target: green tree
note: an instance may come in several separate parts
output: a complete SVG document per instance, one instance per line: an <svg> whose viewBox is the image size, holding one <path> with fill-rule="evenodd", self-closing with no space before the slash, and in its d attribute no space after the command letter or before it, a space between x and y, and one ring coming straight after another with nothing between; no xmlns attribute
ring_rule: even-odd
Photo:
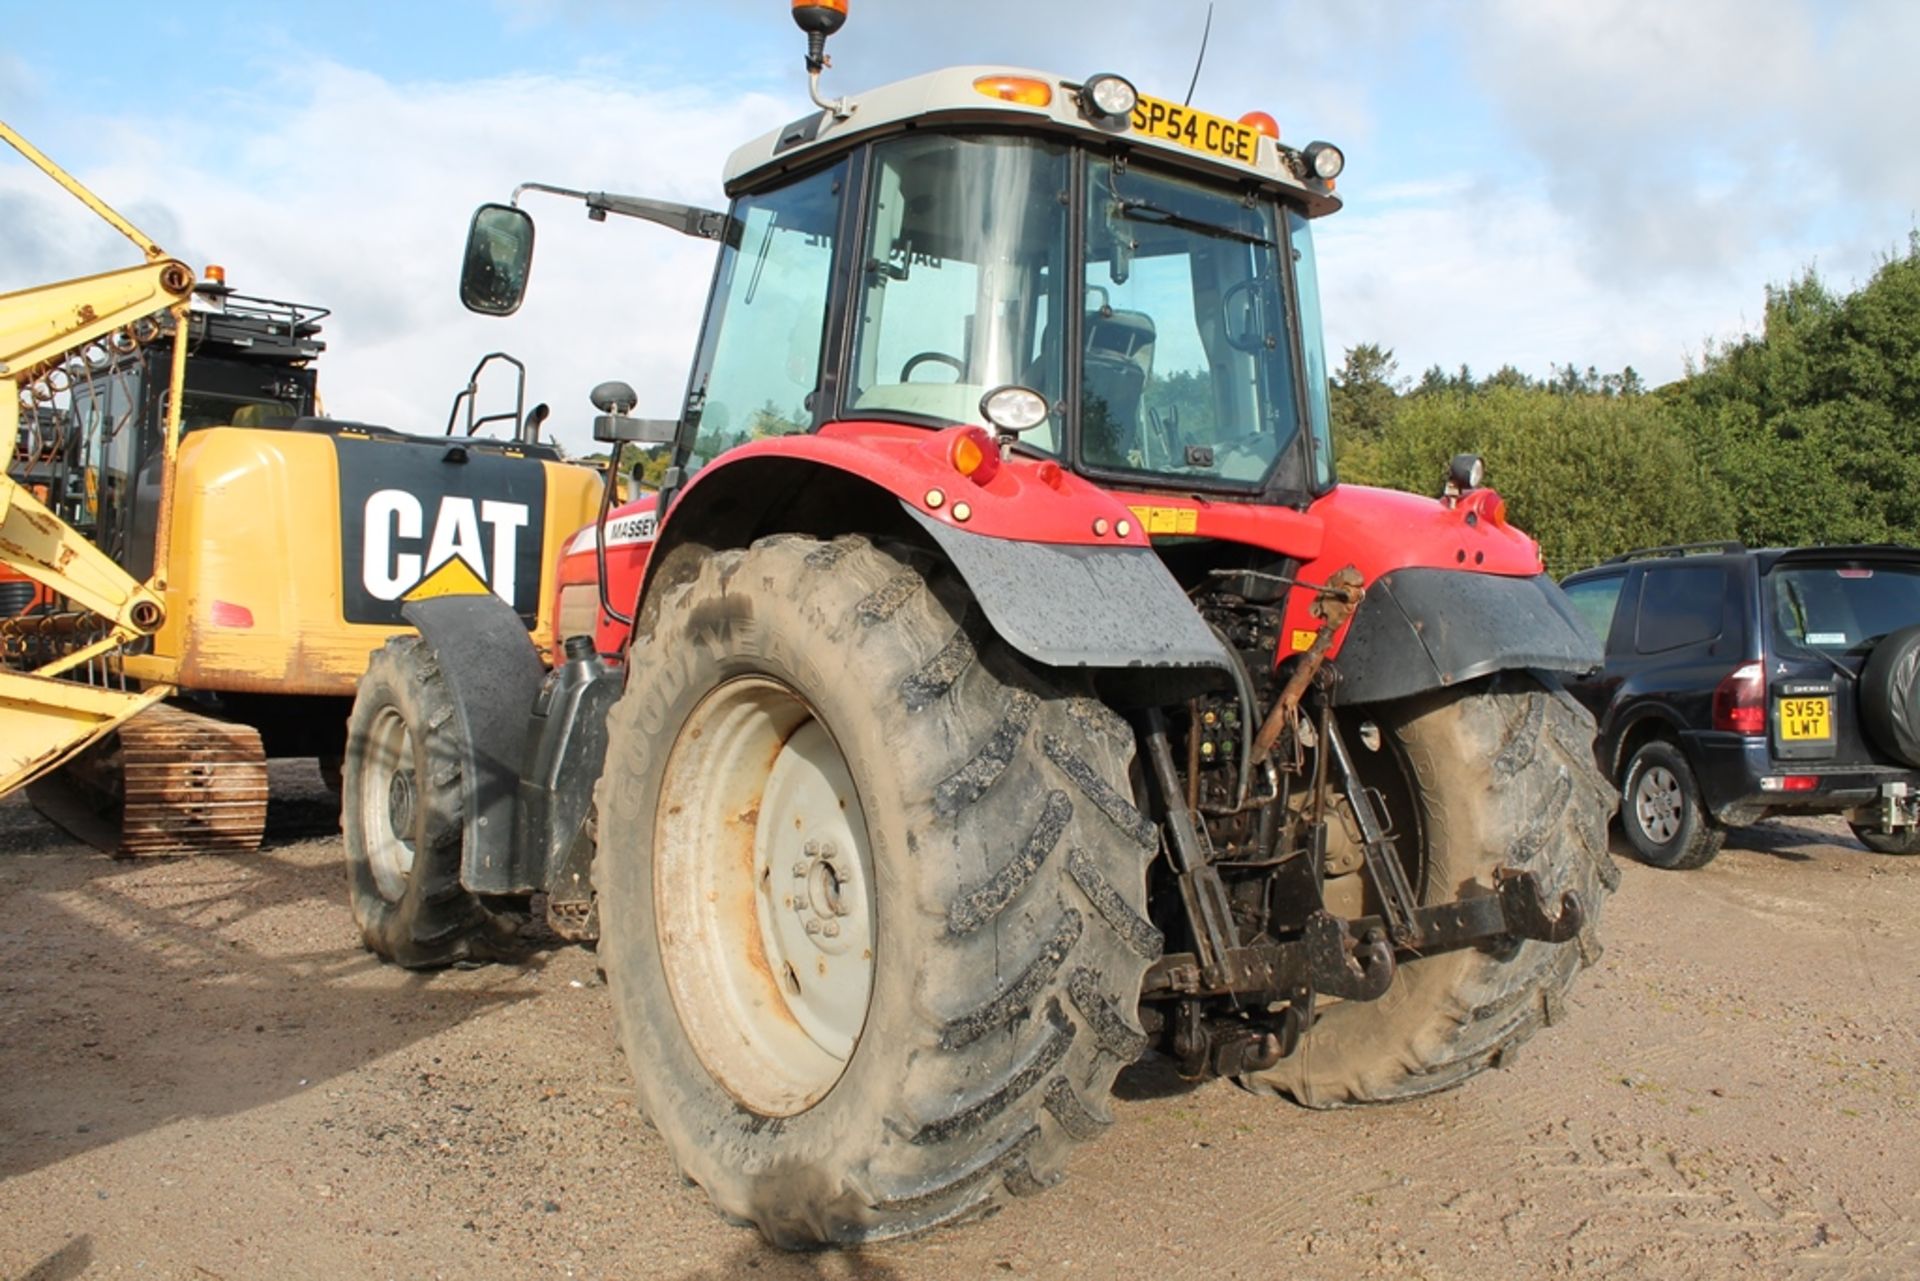
<svg viewBox="0 0 1920 1281"><path fill-rule="evenodd" d="M1393 351L1368 342L1346 350L1341 369L1332 377L1330 391L1331 422L1336 438L1343 440L1366 439L1377 440L1386 434L1394 415L1395 407L1405 381L1399 374Z"/></svg>
<svg viewBox="0 0 1920 1281"><path fill-rule="evenodd" d="M1506 499L1510 520L1540 541L1549 571L1559 576L1634 547L1727 537L1732 524L1726 495L1658 400L1648 397L1627 397L1540 387L1494 387L1469 395L1416 395L1403 400L1370 479L1393 488L1438 493L1447 461L1456 452L1479 453L1486 462L1488 483Z"/></svg>
<svg viewBox="0 0 1920 1281"><path fill-rule="evenodd" d="M1763 332L1709 350L1701 367L1660 394L1736 505L1738 535L1754 545L1857 541L1920 541L1920 237L1910 237L1906 253L1886 260L1863 288L1844 296L1831 291L1811 268L1782 286L1767 288Z"/></svg>
<svg viewBox="0 0 1920 1281"><path fill-rule="evenodd" d="M1370 342L1347 349L1341 368L1330 380L1330 421L1342 475L1365 479L1378 471L1377 454L1394 421L1405 380L1400 374L1392 350Z"/></svg>

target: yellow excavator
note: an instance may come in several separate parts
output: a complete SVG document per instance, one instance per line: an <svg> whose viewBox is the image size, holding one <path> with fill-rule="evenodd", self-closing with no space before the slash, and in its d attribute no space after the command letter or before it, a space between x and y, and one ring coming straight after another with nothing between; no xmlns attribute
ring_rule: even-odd
<svg viewBox="0 0 1920 1281"><path fill-rule="evenodd" d="M27 785L35 805L74 834L124 855L254 849L266 825L268 756L316 756L325 774L343 750L346 712L370 652L409 628L399 612L410 601L438 595L494 593L513 606L542 650L552 649L555 554L597 511L601 476L537 438L545 407L523 415L525 378L513 413L477 417L471 380L441 435L419 435L321 416L313 366L323 309L237 294L211 268L204 282L2 121L0 138L134 244L144 261L120 270L0 295L0 668L0 796ZM511 416L512 438L476 434L484 424Z"/></svg>

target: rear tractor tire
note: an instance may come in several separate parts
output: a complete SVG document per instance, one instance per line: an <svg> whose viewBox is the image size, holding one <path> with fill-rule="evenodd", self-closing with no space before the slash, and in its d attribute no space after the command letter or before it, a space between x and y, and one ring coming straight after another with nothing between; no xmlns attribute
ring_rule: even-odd
<svg viewBox="0 0 1920 1281"><path fill-rule="evenodd" d="M1136 1010L1144 973L1162 943L1143 913L1153 830L1126 798L1133 739L1125 724L1098 703L1055 690L986 628L960 580L928 554L848 536L825 542L786 534L706 557L690 580L665 589L642 616L628 688L610 718L595 871L603 929L600 951L641 1102L685 1175L730 1219L752 1223L774 1244L792 1248L885 1239L976 1214L1057 1181L1070 1148L1106 1128L1113 1078L1145 1045Z"/></svg>
<svg viewBox="0 0 1920 1281"><path fill-rule="evenodd" d="M1295 1052L1272 1069L1240 1079L1255 1092L1284 1094L1312 1109L1401 1100L1441 1092L1504 1062L1540 1027L1556 1020L1575 974L1600 956L1597 930L1605 897L1618 884L1619 872L1607 851L1607 822L1613 806L1612 790L1593 762L1593 719L1558 687L1527 676L1510 674L1364 711L1375 731L1355 735L1357 766L1370 788L1379 782L1411 884L1423 903L1451 901L1468 885L1490 886L1498 866L1532 871L1551 902L1567 890L1576 890L1586 915L1582 932L1567 944L1526 941L1503 949L1472 948L1402 961L1387 994L1374 1002L1336 1002L1323 1006ZM1339 894L1329 881L1330 906Z"/></svg>
<svg viewBox="0 0 1920 1281"><path fill-rule="evenodd" d="M342 774L342 821L351 908L369 951L408 968L422 969L498 960L514 951L515 921L489 911L460 881L464 834L461 722L434 655L419 636L393 637L372 656L351 710Z"/></svg>

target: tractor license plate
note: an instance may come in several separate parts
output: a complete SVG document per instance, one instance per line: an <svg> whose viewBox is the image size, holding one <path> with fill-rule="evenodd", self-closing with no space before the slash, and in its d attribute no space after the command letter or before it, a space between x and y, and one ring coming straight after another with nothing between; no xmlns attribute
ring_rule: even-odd
<svg viewBox="0 0 1920 1281"><path fill-rule="evenodd" d="M1139 95L1130 121L1135 131L1201 152L1246 164L1256 163L1259 132L1248 126L1184 106L1144 95Z"/></svg>
<svg viewBox="0 0 1920 1281"><path fill-rule="evenodd" d="M1806 741L1831 739L1832 735L1831 714L1831 699L1827 697L1804 697L1800 698L1781 698L1779 705L1779 722L1780 736L1783 741Z"/></svg>

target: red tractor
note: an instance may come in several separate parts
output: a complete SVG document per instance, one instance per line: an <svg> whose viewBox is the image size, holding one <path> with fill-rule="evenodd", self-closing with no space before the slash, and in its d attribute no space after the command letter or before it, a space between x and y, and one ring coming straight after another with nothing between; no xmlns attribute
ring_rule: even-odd
<svg viewBox="0 0 1920 1281"><path fill-rule="evenodd" d="M680 416L642 421L624 384L596 388L598 439L672 449L663 488L604 512L572 542L558 573L559 664L545 669L521 619L491 596L444 596L407 607L420 632L376 653L352 714L344 797L354 903L371 948L410 966L485 958L504 945L510 910L539 894L556 929L597 942L642 1104L675 1159L723 1211L787 1246L868 1241L947 1222L1054 1183L1072 1148L1106 1129L1115 1073L1153 1049L1190 1077L1224 1076L1315 1108L1402 1099L1446 1089L1495 1064L1560 1011L1617 875L1605 850L1612 794L1593 764L1591 719L1559 687L1600 653L1470 457L1457 459L1439 500L1336 484L1310 220L1335 211L1336 147L1286 145L1263 116L1237 122L1143 95L1124 79L973 67L926 75L839 102L820 97L821 42L844 8L798 0L819 109L739 149L727 166L728 212L580 191L591 215L628 214L718 242L718 270ZM461 291L476 311L510 313L525 289L534 226L516 205L487 205L474 216Z"/></svg>

